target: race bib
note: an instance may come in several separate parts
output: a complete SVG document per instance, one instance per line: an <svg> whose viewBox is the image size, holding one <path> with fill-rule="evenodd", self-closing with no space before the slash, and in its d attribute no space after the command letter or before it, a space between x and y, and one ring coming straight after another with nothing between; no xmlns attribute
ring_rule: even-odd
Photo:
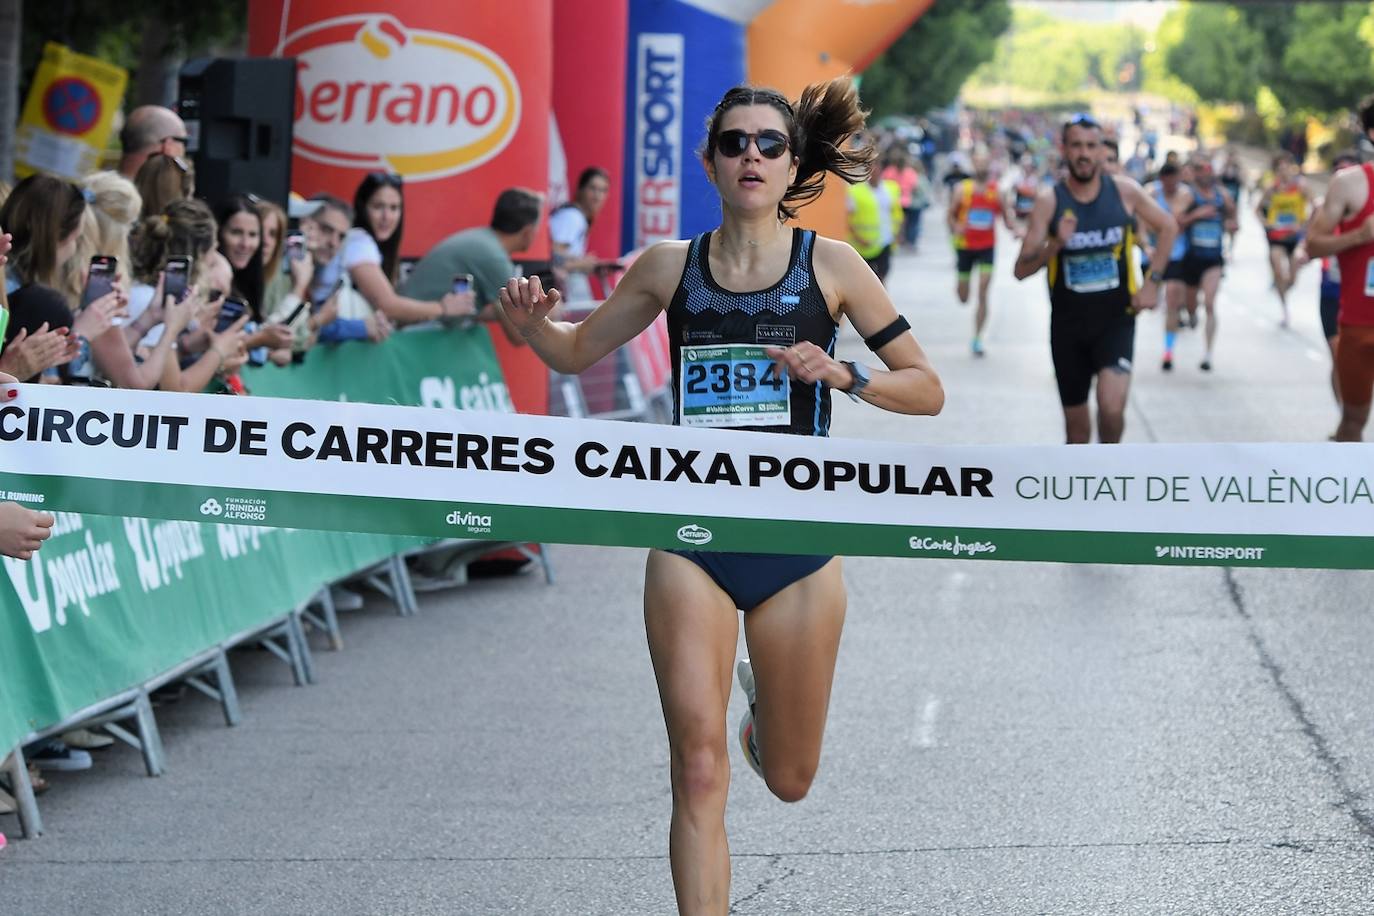
<svg viewBox="0 0 1374 916"><path fill-rule="evenodd" d="M1364 293L1366 297L1374 297L1374 259L1371 259L1366 265L1366 273Z"/></svg>
<svg viewBox="0 0 1374 916"><path fill-rule="evenodd" d="M1275 224L1278 228L1289 229L1295 228L1298 223L1298 218L1296 213L1290 212L1279 212L1277 216Z"/></svg>
<svg viewBox="0 0 1374 916"><path fill-rule="evenodd" d="M993 228L995 215L992 210L979 208L969 210L967 221L967 225L969 229L980 230L989 230Z"/></svg>
<svg viewBox="0 0 1374 916"><path fill-rule="evenodd" d="M680 360L679 416L681 425L691 427L780 426L790 425L790 377L768 357L763 346L740 344L682 346Z"/></svg>
<svg viewBox="0 0 1374 916"><path fill-rule="evenodd" d="M1190 240L1193 245L1197 247L1213 248L1220 247L1222 242L1222 230L1219 224L1209 221L1195 224L1191 227L1192 231Z"/></svg>
<svg viewBox="0 0 1374 916"><path fill-rule="evenodd" d="M1117 289L1120 284L1120 275L1117 260L1110 251L1088 254L1065 256L1064 261L1066 286L1072 291L1080 293L1094 293Z"/></svg>

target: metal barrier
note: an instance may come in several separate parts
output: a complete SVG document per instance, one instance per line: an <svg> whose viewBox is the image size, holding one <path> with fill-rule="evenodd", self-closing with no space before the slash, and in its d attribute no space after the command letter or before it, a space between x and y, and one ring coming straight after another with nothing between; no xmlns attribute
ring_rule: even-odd
<svg viewBox="0 0 1374 916"><path fill-rule="evenodd" d="M514 547L541 565L547 583L553 584L553 572L545 544L535 553L526 544L449 539L401 552L321 587L314 595L276 619L236 635L127 690L71 714L58 723L24 736L8 754L0 757L0 774L7 774L24 838L34 838L43 832L42 820L29 777L23 748L77 728L100 729L141 752L148 777L160 776L166 768L162 743L150 697L154 690L180 680L220 704L227 726L238 725L242 715L226 652L240 645L258 645L290 667L296 687L315 683L314 664L304 626L307 622L324 634L334 652L342 649L342 634L330 589L337 584L368 585L393 602L400 617L418 613L417 589L427 591L466 583L466 564L492 551ZM446 551L445 579L427 579L422 588L412 581L406 560ZM123 725L132 721L133 732Z"/></svg>
<svg viewBox="0 0 1374 916"><path fill-rule="evenodd" d="M614 419L661 423L670 423L672 414L671 371L669 360L666 316L661 314L645 331L580 374L568 375L550 371L550 414L578 418ZM580 322L601 303L585 302L566 305L562 318L567 321Z"/></svg>

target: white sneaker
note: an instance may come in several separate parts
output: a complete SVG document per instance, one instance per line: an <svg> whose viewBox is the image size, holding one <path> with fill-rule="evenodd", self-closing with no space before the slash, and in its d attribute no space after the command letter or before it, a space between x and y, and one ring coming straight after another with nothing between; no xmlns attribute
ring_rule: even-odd
<svg viewBox="0 0 1374 916"><path fill-rule="evenodd" d="M108 748L114 744L114 739L110 736L85 729L76 729L59 736L62 742L70 747L82 750L96 750Z"/></svg>
<svg viewBox="0 0 1374 916"><path fill-rule="evenodd" d="M754 736L754 727L753 708L756 696L755 683L750 662L747 658L738 662L737 669L737 678L749 704L749 708L744 714L740 722L738 735L744 759L759 776L763 777L761 760Z"/></svg>
<svg viewBox="0 0 1374 916"><path fill-rule="evenodd" d="M360 595L341 586L330 586L330 594L336 611L352 611L361 610L364 605L363 599Z"/></svg>
<svg viewBox="0 0 1374 916"><path fill-rule="evenodd" d="M91 768L93 764L92 758L88 752L70 748L58 741L53 741L29 755L28 759L41 770L70 771L77 771Z"/></svg>
<svg viewBox="0 0 1374 916"><path fill-rule="evenodd" d="M737 664L737 679L745 694L748 704L752 708L756 701L756 688L751 664L748 658L743 658Z"/></svg>

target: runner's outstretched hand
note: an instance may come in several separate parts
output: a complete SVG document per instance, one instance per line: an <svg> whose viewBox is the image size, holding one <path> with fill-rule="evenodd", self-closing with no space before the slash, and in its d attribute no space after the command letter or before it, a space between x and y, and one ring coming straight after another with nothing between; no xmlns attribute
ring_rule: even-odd
<svg viewBox="0 0 1374 916"><path fill-rule="evenodd" d="M528 336L542 325L549 315L561 302L561 293L555 288L544 292L539 277L514 277L499 292L501 306L508 319L522 336Z"/></svg>

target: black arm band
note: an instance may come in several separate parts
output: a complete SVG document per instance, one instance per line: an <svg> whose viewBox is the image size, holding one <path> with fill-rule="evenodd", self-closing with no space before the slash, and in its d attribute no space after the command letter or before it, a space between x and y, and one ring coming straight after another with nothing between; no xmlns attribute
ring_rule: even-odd
<svg viewBox="0 0 1374 916"><path fill-rule="evenodd" d="M864 340L869 349L875 352L898 337L903 333L910 330L910 325L904 317L900 316L887 326Z"/></svg>

